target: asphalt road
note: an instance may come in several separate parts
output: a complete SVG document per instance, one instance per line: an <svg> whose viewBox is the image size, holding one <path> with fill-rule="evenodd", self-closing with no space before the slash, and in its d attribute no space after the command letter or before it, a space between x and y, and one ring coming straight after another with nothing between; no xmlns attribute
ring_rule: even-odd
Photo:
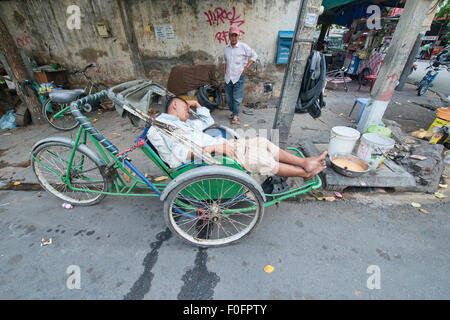
<svg viewBox="0 0 450 320"><path fill-rule="evenodd" d="M450 299L450 276L448 270L450 259L449 241L450 231L448 202L437 201L425 207L431 214L424 214L407 205L375 204L360 203L354 200L323 202L309 200L282 203L279 208L267 208L262 222L249 238L236 245L215 249L200 249L188 246L171 234L165 225L162 213L162 203L157 199L108 197L95 206L85 208L63 209L62 202L45 192L25 191L0 191L0 299L248 299ZM42 239L52 238L52 244L40 246ZM266 264L275 268L271 274L264 271Z"/></svg>

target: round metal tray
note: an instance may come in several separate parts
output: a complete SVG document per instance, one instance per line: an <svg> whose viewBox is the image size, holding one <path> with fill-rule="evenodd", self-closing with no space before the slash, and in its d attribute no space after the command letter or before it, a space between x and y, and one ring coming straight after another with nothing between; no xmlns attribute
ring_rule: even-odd
<svg viewBox="0 0 450 320"><path fill-rule="evenodd" d="M333 169L337 172L345 176L350 177L358 177L370 171L370 170L369 166L367 162L351 154L338 153L334 153L330 158L330 162ZM343 168L337 165L337 164L333 162L338 159L344 159L352 162L361 166L365 170L361 171L353 171L348 169L347 167Z"/></svg>

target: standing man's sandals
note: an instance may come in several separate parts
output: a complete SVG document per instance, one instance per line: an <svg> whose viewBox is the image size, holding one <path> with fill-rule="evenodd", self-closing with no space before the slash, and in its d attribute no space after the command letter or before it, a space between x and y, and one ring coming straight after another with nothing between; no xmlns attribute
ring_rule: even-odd
<svg viewBox="0 0 450 320"><path fill-rule="evenodd" d="M236 117L235 119L234 117L231 123L232 124L239 125L240 123L239 119Z"/></svg>

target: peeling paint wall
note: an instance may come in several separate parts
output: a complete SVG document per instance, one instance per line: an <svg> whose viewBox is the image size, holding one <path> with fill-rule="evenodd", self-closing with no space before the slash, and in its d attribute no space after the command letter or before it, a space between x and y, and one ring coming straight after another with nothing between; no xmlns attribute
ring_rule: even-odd
<svg viewBox="0 0 450 320"><path fill-rule="evenodd" d="M122 25L117 18L117 10L116 0L61 0L57 1L41 0L28 0L24 1L0 1L0 16L7 26L18 47L24 50L29 56L34 58L40 65L55 62L60 64L69 70L79 69L90 63L95 65L96 69L90 73L98 81L113 83L129 80L135 78L130 72L132 67ZM75 4L81 8L81 29L69 30L66 23L70 15L66 12L68 7ZM100 20L105 20L109 22L113 38L102 38L98 35L95 23ZM71 81L80 80L75 78Z"/></svg>
<svg viewBox="0 0 450 320"><path fill-rule="evenodd" d="M238 0L234 1L218 0L188 0L182 1L168 0L127 0L127 4L137 44L147 77L165 85L172 67L181 64L216 64L218 79L222 79L223 48L228 42L228 30L231 25L238 25L243 32L241 39L254 49L260 57L249 74L246 91L256 99L259 93L263 92L263 82L274 82L274 96L279 95L285 67L275 65L278 30L293 30L295 26L300 0ZM129 49L116 0L25 0L23 1L0 1L0 17L8 24L8 28L19 46L41 64L52 62L60 63L70 69L79 68L89 63L97 65L96 74L97 79L109 83L116 83L134 78ZM80 30L69 30L65 24L69 15L66 11L69 5L78 5L82 13ZM111 28L112 38L101 38L97 33L95 23L101 20L106 20ZM173 34L159 34L173 39L158 40L155 32L160 26L167 27L167 31L173 30Z"/></svg>

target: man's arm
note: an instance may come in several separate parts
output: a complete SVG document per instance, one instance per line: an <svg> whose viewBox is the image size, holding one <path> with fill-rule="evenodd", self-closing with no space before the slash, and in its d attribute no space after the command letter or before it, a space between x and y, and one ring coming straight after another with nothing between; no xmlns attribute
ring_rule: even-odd
<svg viewBox="0 0 450 320"><path fill-rule="evenodd" d="M234 148L229 144L226 142L227 143L212 145L206 146L202 148L204 153L210 153L208 154L216 153L220 154L225 155L231 158L234 158L235 156Z"/></svg>
<svg viewBox="0 0 450 320"><path fill-rule="evenodd" d="M242 74L245 74L250 67L252 65L255 63L258 57L258 56L256 53L250 46L246 45L247 56L249 57L249 61L246 66L245 66L243 71Z"/></svg>
<svg viewBox="0 0 450 320"><path fill-rule="evenodd" d="M195 112L198 118L199 119L193 120L189 120L195 123L195 126L200 127L202 131L203 130L209 127L214 124L214 120L210 114L209 109L200 105L197 101L193 100L189 100L191 101L187 101L189 107L193 107L196 108L196 112Z"/></svg>
<svg viewBox="0 0 450 320"><path fill-rule="evenodd" d="M254 64L254 61L253 60L249 60L248 64L245 66L243 71L242 74L246 74L246 73L250 67L250 66Z"/></svg>

